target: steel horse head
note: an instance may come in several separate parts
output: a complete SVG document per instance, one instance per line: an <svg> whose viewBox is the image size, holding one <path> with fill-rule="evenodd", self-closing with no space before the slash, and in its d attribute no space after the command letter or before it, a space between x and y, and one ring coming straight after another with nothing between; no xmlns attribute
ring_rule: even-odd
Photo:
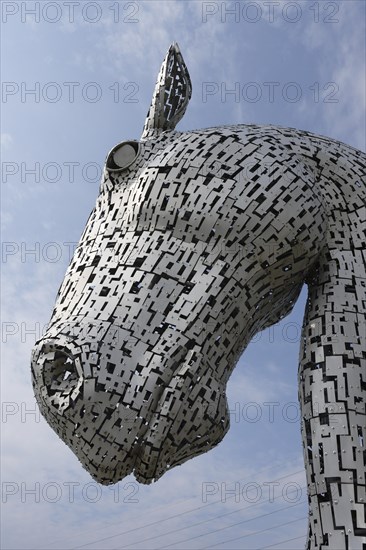
<svg viewBox="0 0 366 550"><path fill-rule="evenodd" d="M225 387L239 356L257 332L275 323L290 312L304 283L308 285L309 296L304 320L299 372L299 393L310 508L308 548L361 549L365 540L365 407L366 371L365 313L365 236L361 227L365 219L365 155L345 144L306 132L272 126L236 125L177 133L174 128L184 114L191 95L191 80L177 44L171 46L163 62L140 141L122 141L107 156L100 192L58 294L56 304L45 335L35 344L32 356L33 388L43 416L95 479L102 484L115 483L132 472L140 483L151 483L171 468L218 445L229 427Z"/></svg>

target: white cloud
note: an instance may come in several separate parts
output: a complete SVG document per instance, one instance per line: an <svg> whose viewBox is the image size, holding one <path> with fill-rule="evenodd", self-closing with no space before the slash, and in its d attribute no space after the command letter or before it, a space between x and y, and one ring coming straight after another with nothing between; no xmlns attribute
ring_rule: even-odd
<svg viewBox="0 0 366 550"><path fill-rule="evenodd" d="M326 128L330 136L360 148L365 149L365 129L366 107L365 94L366 90L365 73L365 62L366 54L364 38L365 32L365 7L362 3L351 1L346 3L337 3L339 11L332 19L338 20L327 24L321 21L317 24L309 23L305 29L302 38L303 44L314 56L314 61L317 65L319 76L324 75L329 76L329 86L321 90L320 101L321 108L318 112L323 117ZM307 105L307 110L311 110L311 105ZM331 95L332 90L336 93Z"/></svg>
<svg viewBox="0 0 366 550"><path fill-rule="evenodd" d="M2 212L1 215L1 231L4 231L7 227L11 225L14 219L13 215L9 212Z"/></svg>
<svg viewBox="0 0 366 550"><path fill-rule="evenodd" d="M14 141L12 136L8 133L1 133L1 147L5 149L9 149L13 142Z"/></svg>

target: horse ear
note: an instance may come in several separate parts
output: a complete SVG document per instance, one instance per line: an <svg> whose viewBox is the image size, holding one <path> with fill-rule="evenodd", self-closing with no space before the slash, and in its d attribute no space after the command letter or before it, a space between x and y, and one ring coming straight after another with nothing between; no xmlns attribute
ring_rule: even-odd
<svg viewBox="0 0 366 550"><path fill-rule="evenodd" d="M142 138L146 137L151 131L158 130L173 130L185 112L192 93L192 87L189 73L184 61L177 43L173 43L170 47L160 69L152 99L143 130Z"/></svg>

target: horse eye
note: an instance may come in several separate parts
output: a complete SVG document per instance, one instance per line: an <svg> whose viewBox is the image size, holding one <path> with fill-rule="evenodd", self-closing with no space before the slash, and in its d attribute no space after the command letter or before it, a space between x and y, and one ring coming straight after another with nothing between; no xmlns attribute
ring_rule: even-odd
<svg viewBox="0 0 366 550"><path fill-rule="evenodd" d="M138 155L139 151L139 143L134 141L130 141L128 142L124 142L114 147L110 152L107 158L106 165L107 170L112 172L124 170L126 169L134 162Z"/></svg>

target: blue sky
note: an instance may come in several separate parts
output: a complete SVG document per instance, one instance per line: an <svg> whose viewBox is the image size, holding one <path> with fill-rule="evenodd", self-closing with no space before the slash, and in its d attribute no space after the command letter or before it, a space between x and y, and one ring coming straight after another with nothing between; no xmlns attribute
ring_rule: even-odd
<svg viewBox="0 0 366 550"><path fill-rule="evenodd" d="M178 41L190 72L194 94L178 130L187 130L224 124L257 123L294 127L329 136L365 150L365 2L352 0L331 2L224 2L178 1L114 2L75 2L73 15L68 2L2 2L2 241L2 547L8 549L132 548L136 549L175 548L266 548L304 548L307 510L297 395L297 360L306 288L289 318L257 336L241 358L227 387L231 412L231 429L219 447L172 470L152 486L137 485L133 478L124 479L113 490L95 485L70 451L37 414L30 381L29 352L51 314L56 292L98 193L99 175L107 152L121 140L139 139L161 62L171 42Z"/></svg>

